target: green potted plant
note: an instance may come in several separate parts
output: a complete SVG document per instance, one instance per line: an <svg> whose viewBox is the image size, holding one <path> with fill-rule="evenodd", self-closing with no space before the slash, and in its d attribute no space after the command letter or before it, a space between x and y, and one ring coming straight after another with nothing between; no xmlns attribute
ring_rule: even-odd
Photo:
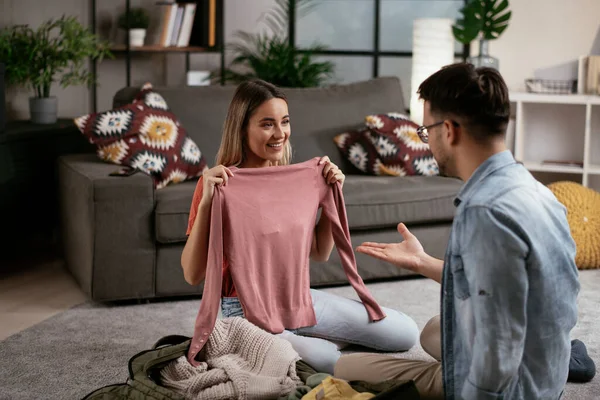
<svg viewBox="0 0 600 400"><path fill-rule="evenodd" d="M314 60L314 53L326 48L317 44L301 50L290 44L288 36L288 24L292 2L288 0L276 0L276 6L264 15L263 19L270 32L251 33L240 31L236 33L237 41L229 45L236 55L229 67L225 69L225 81L236 83L249 79L258 78L282 87L313 87L322 85L333 75L334 64L330 62L318 62ZM310 11L315 4L310 0L295 0L296 16L300 17ZM212 78L220 78L219 74L215 73Z"/></svg>
<svg viewBox="0 0 600 400"><path fill-rule="evenodd" d="M43 23L35 30L26 25L11 26L0 29L0 58L5 64L5 77L7 85L23 86L31 90L34 94L29 101L31 121L35 123L48 124L56 122L58 106L57 98L50 95L51 85L57 81L63 89L72 85L95 84L95 78L86 66L89 59L101 60L105 56L110 56L107 45L91 32L80 24L75 17L64 16L59 19L51 19Z"/></svg>
<svg viewBox="0 0 600 400"><path fill-rule="evenodd" d="M498 59L489 55L488 50L488 45L490 40L498 39L508 26L512 12L508 10L509 4L509 0L470 0L460 11L463 17L457 20L453 28L454 37L460 42L464 44L470 44L474 39L479 39L480 46L479 55L475 56L469 57L468 61L476 66L488 66L498 69L499 65Z"/></svg>
<svg viewBox="0 0 600 400"><path fill-rule="evenodd" d="M149 16L145 9L141 8L131 8L127 14L127 10L121 14L118 19L118 27L125 30L128 31L130 46L138 47L143 46L147 30L149 26Z"/></svg>

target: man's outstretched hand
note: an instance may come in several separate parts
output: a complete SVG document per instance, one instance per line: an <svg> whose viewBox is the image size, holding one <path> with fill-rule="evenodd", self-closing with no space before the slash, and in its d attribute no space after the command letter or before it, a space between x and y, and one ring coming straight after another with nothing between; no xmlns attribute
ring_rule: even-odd
<svg viewBox="0 0 600 400"><path fill-rule="evenodd" d="M428 255L419 241L408 229L402 222L398 226L398 231L404 240L399 243L382 243L366 242L357 247L356 251L365 254L392 264L400 268L407 269L416 273L424 275L439 282L441 281L443 262Z"/></svg>

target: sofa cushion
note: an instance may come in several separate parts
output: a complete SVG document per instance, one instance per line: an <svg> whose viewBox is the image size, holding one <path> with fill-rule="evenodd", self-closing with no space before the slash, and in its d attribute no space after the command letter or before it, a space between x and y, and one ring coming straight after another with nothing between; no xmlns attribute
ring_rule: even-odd
<svg viewBox="0 0 600 400"><path fill-rule="evenodd" d="M395 176L418 175L431 176L439 174L439 169L427 143L423 143L417 133L418 125L408 119L404 115L396 113L370 115L365 118L366 128L350 132L342 133L333 138L342 155L359 170L368 175L383 176Z"/></svg>
<svg viewBox="0 0 600 400"><path fill-rule="evenodd" d="M292 132L290 139L293 151L293 162L298 163L314 157L327 155L346 172L356 169L339 154L333 139L338 133L349 131L364 125L365 115L385 113L405 109L400 81L397 77L381 77L361 82L314 88L284 88L288 100ZM229 104L233 97L236 87L232 85L212 85L195 87L160 87L154 88L165 100L171 110L186 128L188 133L201 150L210 166L214 165L215 159L221 140L222 129ZM113 100L113 108L132 102L140 88L124 88L117 92Z"/></svg>
<svg viewBox="0 0 600 400"><path fill-rule="evenodd" d="M104 161L120 165L125 165L143 172L152 177L155 189L161 189L168 185L199 177L207 166L205 158L196 144L188 135L185 128L181 125L176 115L171 112L163 98L153 90L152 85L148 83L142 89L134 101L121 107L103 112L89 114L75 118L74 122L81 132L89 141L97 146L97 154Z"/></svg>
<svg viewBox="0 0 600 400"><path fill-rule="evenodd" d="M372 229L396 226L400 221L408 225L453 220L455 209L453 201L461 186L462 182L456 179L437 176L384 177L380 176L347 176L344 186L344 195L350 229Z"/></svg>
<svg viewBox="0 0 600 400"><path fill-rule="evenodd" d="M377 177L348 175L344 185L344 194L350 230L387 228L396 226L400 221L410 225L435 222L445 222L452 221L454 214L453 201L461 185L460 181L451 178L414 176L415 177ZM187 239L186 232L188 223L189 213L196 182L187 182L168 187L156 192L155 229L156 241L165 244L183 242Z"/></svg>
<svg viewBox="0 0 600 400"><path fill-rule="evenodd" d="M370 115L365 118L367 128L371 129L371 139L381 157L383 164L396 171L396 176L415 175L421 175L430 176L439 174L439 169L428 144L423 142L417 134L418 125L403 114L395 113Z"/></svg>
<svg viewBox="0 0 600 400"><path fill-rule="evenodd" d="M181 183L177 185L168 186L161 190L156 192L155 227L156 240L161 243L165 244L183 242L187 239L186 233L188 224L189 213L194 191L198 180Z"/></svg>

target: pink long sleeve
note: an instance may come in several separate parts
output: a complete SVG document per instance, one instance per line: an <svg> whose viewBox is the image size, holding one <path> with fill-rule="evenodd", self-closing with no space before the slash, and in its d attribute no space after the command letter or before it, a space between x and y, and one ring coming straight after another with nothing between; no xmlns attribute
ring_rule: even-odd
<svg viewBox="0 0 600 400"><path fill-rule="evenodd" d="M199 362L195 360L196 355L201 351L214 327L218 315L220 300L222 281L223 248L222 195L219 188L215 186L211 210L210 228L206 275L202 298L199 311L196 319L193 339L188 352L188 361L195 366L199 365Z"/></svg>
<svg viewBox="0 0 600 400"><path fill-rule="evenodd" d="M227 186L215 188L211 212L207 269L203 295L188 356L189 363L196 365L195 357L200 352L213 329L218 315L222 281L222 265L224 257L229 261L232 278L246 318L255 325L271 333L279 333L286 329L293 329L316 325L316 320L310 290L309 255L319 206L323 207L324 216L332 222L334 241L347 277L362 301L372 322L385 318L384 312L371 295L357 271L349 230L343 196L340 185L328 185L322 175L324 166L318 166L318 158L290 166L249 169L233 168L235 176L230 179Z"/></svg>
<svg viewBox="0 0 600 400"><path fill-rule="evenodd" d="M344 269L346 276L366 308L372 321L377 321L387 317L369 291L358 273L348 225L344 199L341 184L337 183L333 186L329 185L323 189L324 194L321 204L324 214L332 223L334 241Z"/></svg>

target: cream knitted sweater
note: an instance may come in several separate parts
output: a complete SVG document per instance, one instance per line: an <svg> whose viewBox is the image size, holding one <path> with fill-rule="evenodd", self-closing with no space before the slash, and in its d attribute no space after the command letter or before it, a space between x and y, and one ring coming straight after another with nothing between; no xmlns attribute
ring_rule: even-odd
<svg viewBox="0 0 600 400"><path fill-rule="evenodd" d="M241 317L234 317L218 320L205 346L206 358L197 368L190 364L184 355L167 365L161 372L162 384L181 394L187 399L216 400L239 399L264 399L277 398L289 393L302 383L296 373L296 362L300 359L289 342L262 330Z"/></svg>

